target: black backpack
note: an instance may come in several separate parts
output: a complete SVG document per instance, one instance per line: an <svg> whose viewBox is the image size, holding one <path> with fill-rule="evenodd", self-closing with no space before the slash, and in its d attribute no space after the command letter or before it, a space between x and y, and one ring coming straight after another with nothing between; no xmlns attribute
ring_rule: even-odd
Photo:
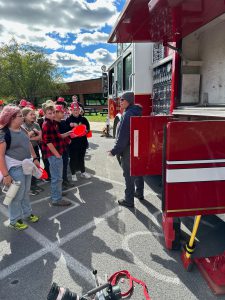
<svg viewBox="0 0 225 300"><path fill-rule="evenodd" d="M4 138L6 143L6 149L7 151L10 147L11 143L11 135L10 131L8 127L5 127L0 130L3 131L5 134Z"/></svg>

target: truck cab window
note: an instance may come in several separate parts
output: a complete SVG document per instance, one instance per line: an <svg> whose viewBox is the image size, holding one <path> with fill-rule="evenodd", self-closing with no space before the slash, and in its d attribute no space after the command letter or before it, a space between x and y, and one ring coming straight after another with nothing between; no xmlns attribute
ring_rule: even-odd
<svg viewBox="0 0 225 300"><path fill-rule="evenodd" d="M121 92L122 90L122 73L123 75L122 70L122 62L120 62L122 61L118 62L117 67L117 84L118 92Z"/></svg>
<svg viewBox="0 0 225 300"><path fill-rule="evenodd" d="M123 72L124 70L123 79L123 86L124 90L130 90L132 88L132 84L131 83L130 77L132 73L132 57L131 53L125 57L123 61Z"/></svg>
<svg viewBox="0 0 225 300"><path fill-rule="evenodd" d="M114 68L110 70L109 73L109 94L112 95L113 94L113 90L114 78Z"/></svg>

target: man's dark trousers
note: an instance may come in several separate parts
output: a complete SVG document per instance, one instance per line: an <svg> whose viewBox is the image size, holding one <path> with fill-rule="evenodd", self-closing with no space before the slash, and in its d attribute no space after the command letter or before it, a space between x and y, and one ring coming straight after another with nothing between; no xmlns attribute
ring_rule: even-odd
<svg viewBox="0 0 225 300"><path fill-rule="evenodd" d="M68 165L69 157L68 150L64 151L64 152L62 156L63 162L63 181L66 182L68 181L67 173Z"/></svg>
<svg viewBox="0 0 225 300"><path fill-rule="evenodd" d="M123 153L121 157L121 166L123 170L123 175L125 179L125 186L126 184L125 193L125 201L130 204L133 205L134 203L134 199L135 185L136 187L136 195L137 193L138 197L142 197L143 196L144 188L144 181L142 176L130 176L130 146L127 146Z"/></svg>

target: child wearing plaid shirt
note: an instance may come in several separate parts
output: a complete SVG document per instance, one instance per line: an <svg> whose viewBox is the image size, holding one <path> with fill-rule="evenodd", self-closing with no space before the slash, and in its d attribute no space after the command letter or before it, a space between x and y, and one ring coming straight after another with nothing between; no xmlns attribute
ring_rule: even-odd
<svg viewBox="0 0 225 300"><path fill-rule="evenodd" d="M45 114L45 120L42 126L42 140L43 138L42 150L44 157L48 159L50 167L51 179L51 198L53 206L67 206L71 205L71 201L63 200L62 197L62 178L63 166L62 153L66 150L67 144L64 139L69 136L71 132L69 132L62 134L59 133L58 124L54 119L55 117L55 107L53 102L48 102L43 105L43 110Z"/></svg>

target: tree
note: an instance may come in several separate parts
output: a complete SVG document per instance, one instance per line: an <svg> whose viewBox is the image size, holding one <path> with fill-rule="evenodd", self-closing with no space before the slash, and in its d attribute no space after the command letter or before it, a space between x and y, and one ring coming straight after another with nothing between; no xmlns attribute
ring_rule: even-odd
<svg viewBox="0 0 225 300"><path fill-rule="evenodd" d="M17 100L24 98L34 103L37 98L46 97L52 97L57 96L64 92L66 85L60 84L62 82L62 78L55 65L47 59L46 53L34 47L19 45L14 39L7 45L3 45L0 49L0 96L16 97Z"/></svg>

